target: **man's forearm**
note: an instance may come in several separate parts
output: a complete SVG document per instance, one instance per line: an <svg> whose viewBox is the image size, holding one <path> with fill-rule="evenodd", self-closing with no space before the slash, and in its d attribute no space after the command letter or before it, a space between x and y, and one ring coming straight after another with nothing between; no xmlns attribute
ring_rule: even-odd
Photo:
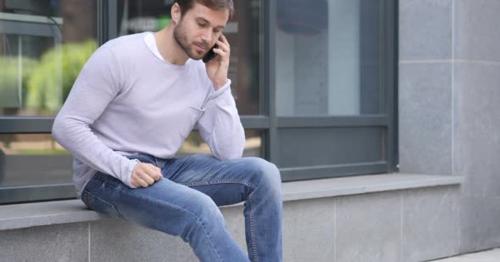
<svg viewBox="0 0 500 262"><path fill-rule="evenodd" d="M133 169L138 161L131 160L115 152L100 141L96 135L92 133L88 125L83 121L67 115L61 112L56 118L53 125L52 134L55 139L59 143L77 158L93 168L97 170L116 177L124 183L131 187L130 179Z"/></svg>
<svg viewBox="0 0 500 262"><path fill-rule="evenodd" d="M214 97L208 102L203 116L199 123L200 131L201 134L209 145L214 155L220 159L232 159L241 157L244 149L245 140L245 136L243 127L237 111L234 99L231 94L229 87L227 87Z"/></svg>

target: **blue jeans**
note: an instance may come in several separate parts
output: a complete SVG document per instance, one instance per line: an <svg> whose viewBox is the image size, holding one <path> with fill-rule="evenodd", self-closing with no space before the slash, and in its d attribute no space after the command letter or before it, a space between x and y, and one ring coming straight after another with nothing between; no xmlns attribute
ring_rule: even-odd
<svg viewBox="0 0 500 262"><path fill-rule="evenodd" d="M157 166L162 170L163 178L149 187L132 189L110 175L98 173L88 182L82 193L82 200L89 208L101 213L120 218L172 235L179 236L190 245L199 260L211 262L222 261L236 262L243 261L264 262L268 261L277 262L282 261L282 214L281 181L279 172L275 165L260 158L248 157L232 160L219 160L209 155L193 155L170 159L161 159L143 154L135 154L130 157ZM218 206L233 204L244 201L245 228L248 257L230 235Z"/></svg>

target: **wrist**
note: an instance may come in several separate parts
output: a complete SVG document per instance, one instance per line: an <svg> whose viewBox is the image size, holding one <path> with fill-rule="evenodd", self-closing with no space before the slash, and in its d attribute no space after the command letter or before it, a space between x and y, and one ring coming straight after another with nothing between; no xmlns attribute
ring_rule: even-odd
<svg viewBox="0 0 500 262"><path fill-rule="evenodd" d="M136 188L136 185L133 185L132 180L132 178L134 174L135 170L137 166L140 162L138 159L131 159L129 167L129 172L128 176L124 182L130 187L132 188Z"/></svg>
<svg viewBox="0 0 500 262"><path fill-rule="evenodd" d="M228 80L226 77L225 79L219 80L215 80L214 79L213 84L215 91L216 91L220 89L225 86Z"/></svg>

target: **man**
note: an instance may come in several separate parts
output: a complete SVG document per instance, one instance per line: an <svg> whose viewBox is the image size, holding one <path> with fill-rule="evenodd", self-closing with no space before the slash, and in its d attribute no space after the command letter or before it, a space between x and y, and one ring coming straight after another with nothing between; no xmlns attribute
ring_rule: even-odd
<svg viewBox="0 0 500 262"><path fill-rule="evenodd" d="M190 244L196 256L202 261L282 261L282 208L280 175L276 166L260 158L241 158L244 145L244 133L230 89L230 82L227 78L230 52L230 46L222 32L233 11L233 0L176 0L171 9L171 24L157 33L149 32L125 36L107 42L94 53L80 73L64 105L55 119L53 131L54 138L74 155L74 182L82 201L91 209L173 235L177 235ZM234 204L245 200L244 210L248 256L241 249L228 233L218 205ZM175 154L195 125L209 146L214 156L196 155L176 158ZM205 64L200 60L214 44L216 57Z"/></svg>

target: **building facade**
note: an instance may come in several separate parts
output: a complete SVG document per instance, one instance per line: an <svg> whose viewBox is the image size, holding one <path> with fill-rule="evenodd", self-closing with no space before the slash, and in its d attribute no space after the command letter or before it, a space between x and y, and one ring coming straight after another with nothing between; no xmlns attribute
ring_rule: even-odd
<svg viewBox="0 0 500 262"><path fill-rule="evenodd" d="M224 31L232 46L230 77L233 81L232 89L247 135L245 155L261 156L277 164L282 173L285 204L284 233L285 261L423 261L500 246L500 161L496 161L500 153L500 66L500 31L495 27L499 22L500 0L240 0L235 2L237 12ZM107 40L127 34L158 30L169 23L168 11L172 1L134 0L58 0L16 1L0 0L0 228L0 261L131 261L196 261L188 247L177 239L85 210L82 203L76 200L71 182L71 156L50 137L52 119L64 101L78 72L93 51ZM222 207L229 229L244 247L242 206ZM210 153L195 130L178 154Z"/></svg>

